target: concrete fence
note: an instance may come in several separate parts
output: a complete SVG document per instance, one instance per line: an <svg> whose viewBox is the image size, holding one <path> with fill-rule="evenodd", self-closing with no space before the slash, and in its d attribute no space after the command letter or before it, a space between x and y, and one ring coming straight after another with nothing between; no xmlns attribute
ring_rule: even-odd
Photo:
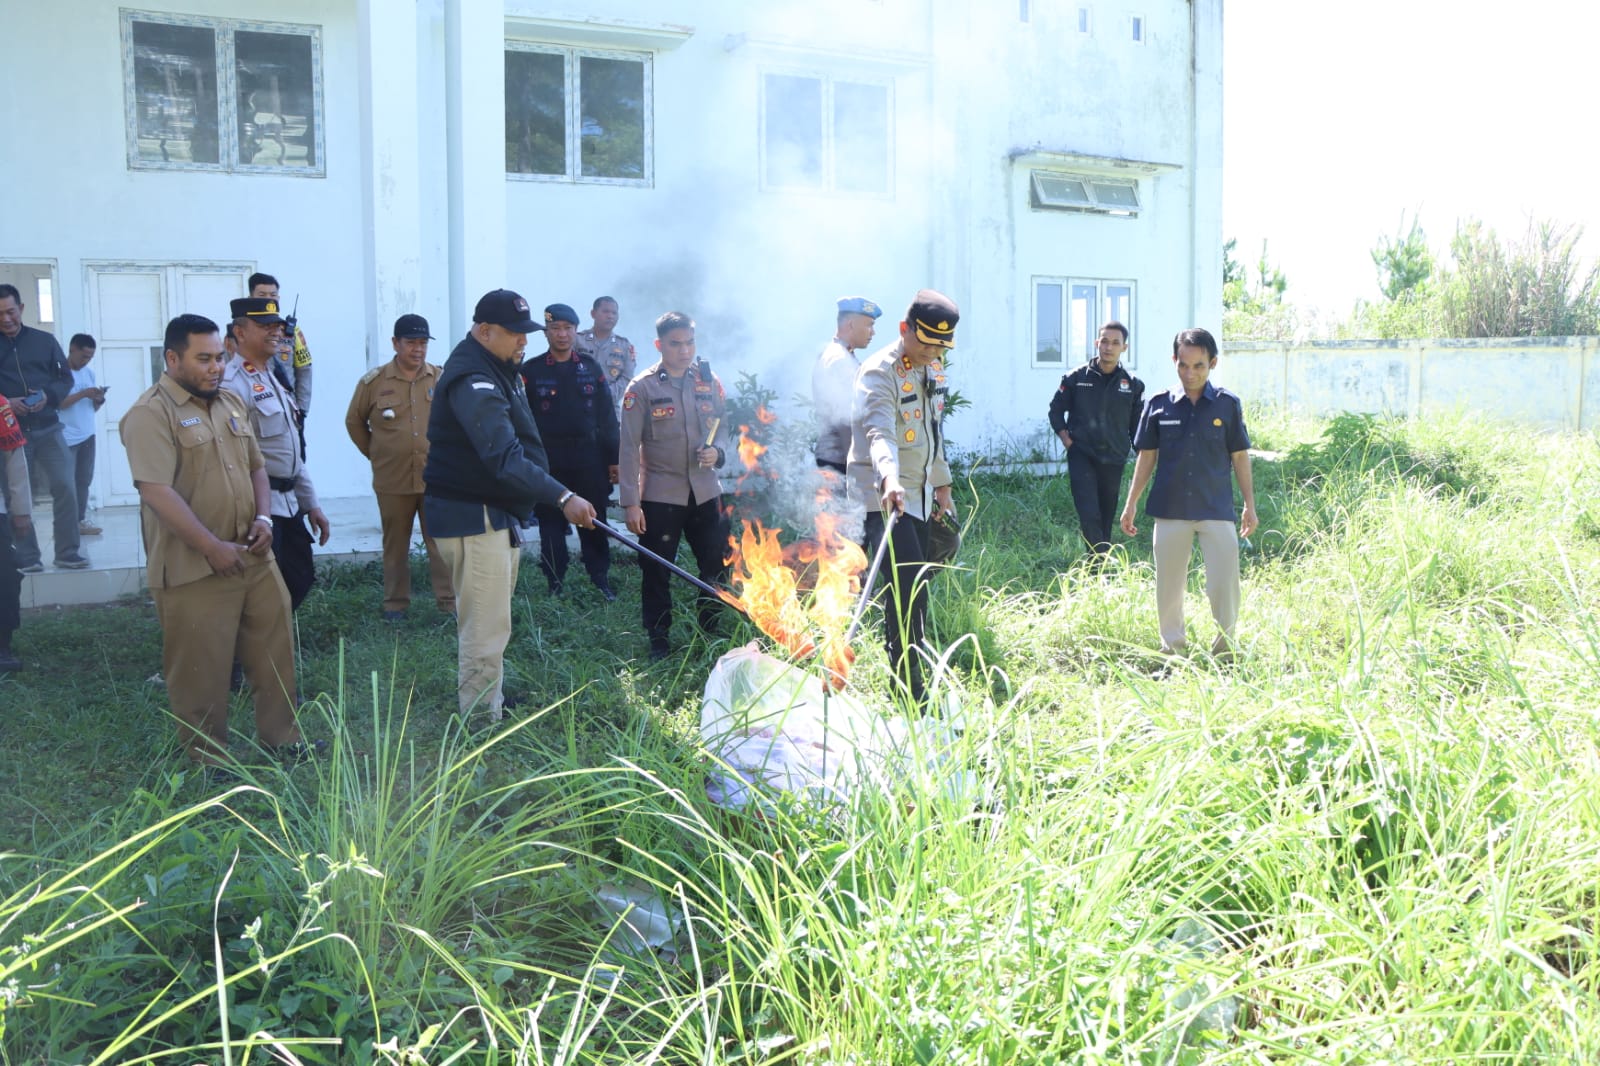
<svg viewBox="0 0 1600 1066"><path fill-rule="evenodd" d="M1215 378L1250 404L1276 405L1291 411L1319 416L1347 412L1412 416L1427 412L1471 411L1547 429L1600 431L1600 336L1509 339L1355 340L1296 343L1225 342Z"/></svg>

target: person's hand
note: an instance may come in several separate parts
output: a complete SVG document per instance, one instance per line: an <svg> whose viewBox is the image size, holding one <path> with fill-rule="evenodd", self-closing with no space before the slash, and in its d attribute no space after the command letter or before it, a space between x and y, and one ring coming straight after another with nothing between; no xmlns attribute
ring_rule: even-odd
<svg viewBox="0 0 1600 1066"><path fill-rule="evenodd" d="M903 512L905 508L905 492L897 478L887 478L884 483L881 492L880 509L885 512Z"/></svg>
<svg viewBox="0 0 1600 1066"><path fill-rule="evenodd" d="M562 506L562 512L565 519L577 527L586 529L593 528L596 516L596 511L592 504L581 496L573 495Z"/></svg>
<svg viewBox="0 0 1600 1066"><path fill-rule="evenodd" d="M953 502L951 486L945 486L934 490L934 499L937 511L953 522L956 518L956 512Z"/></svg>
<svg viewBox="0 0 1600 1066"><path fill-rule="evenodd" d="M1242 511L1240 526L1240 538L1247 538L1257 529L1259 522L1253 506L1246 505Z"/></svg>
<svg viewBox="0 0 1600 1066"><path fill-rule="evenodd" d="M1064 430L1058 435L1065 448L1070 449L1073 445L1073 440L1069 431Z"/></svg>
<svg viewBox="0 0 1600 1066"><path fill-rule="evenodd" d="M607 469L609 482L614 485L619 483L619 465L610 465Z"/></svg>
<svg viewBox="0 0 1600 1066"><path fill-rule="evenodd" d="M246 548L251 554L263 556L271 549L273 528L271 522L256 518L250 528Z"/></svg>
<svg viewBox="0 0 1600 1066"><path fill-rule="evenodd" d="M331 526L325 514L319 506L310 510L307 515L313 530L318 536L317 544L324 547L328 542L331 534Z"/></svg>
<svg viewBox="0 0 1600 1066"><path fill-rule="evenodd" d="M1120 518L1120 526L1124 533L1131 537L1136 536L1138 531L1135 522L1135 516L1134 507L1128 506L1122 512Z"/></svg>
<svg viewBox="0 0 1600 1066"><path fill-rule="evenodd" d="M208 563L216 574L223 576L236 576L244 571L243 546L238 544L214 538L204 553Z"/></svg>
<svg viewBox="0 0 1600 1066"><path fill-rule="evenodd" d="M10 515L13 531L19 535L25 535L32 530L32 523L31 516L20 514Z"/></svg>
<svg viewBox="0 0 1600 1066"><path fill-rule="evenodd" d="M710 468L715 466L718 456L718 451L716 447L712 446L697 448L696 457L699 465L703 468Z"/></svg>
<svg viewBox="0 0 1600 1066"><path fill-rule="evenodd" d="M90 390L93 394L92 401L96 409L100 407L104 404L105 400L106 387L102 386L98 386Z"/></svg>
<svg viewBox="0 0 1600 1066"><path fill-rule="evenodd" d="M33 413L42 409L44 405L44 400L42 399L37 403L31 404L27 402L25 398L19 398L11 400L12 405L17 409L25 413Z"/></svg>
<svg viewBox="0 0 1600 1066"><path fill-rule="evenodd" d="M637 536L643 536L646 531L646 524L643 509L638 506L629 506L624 509L624 519L627 529Z"/></svg>

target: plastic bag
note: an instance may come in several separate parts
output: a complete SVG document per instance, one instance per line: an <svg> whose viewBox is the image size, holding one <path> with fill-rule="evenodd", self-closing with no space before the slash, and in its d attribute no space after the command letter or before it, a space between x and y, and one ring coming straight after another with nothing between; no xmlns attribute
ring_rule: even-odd
<svg viewBox="0 0 1600 1066"><path fill-rule="evenodd" d="M949 750L957 735L941 720L886 716L848 692L827 693L818 677L765 654L755 642L722 655L705 684L701 724L702 742L722 765L714 767L707 784L709 797L719 806L741 808L757 800L764 790L807 794L816 800L843 802L871 790L893 792L915 773L934 772L950 783L964 776L951 768Z"/></svg>

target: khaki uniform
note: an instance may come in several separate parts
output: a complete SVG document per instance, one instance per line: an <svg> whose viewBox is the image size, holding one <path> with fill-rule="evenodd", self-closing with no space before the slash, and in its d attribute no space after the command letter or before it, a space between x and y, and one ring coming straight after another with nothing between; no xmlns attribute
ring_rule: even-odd
<svg viewBox="0 0 1600 1066"><path fill-rule="evenodd" d="M577 332L574 344L577 353L588 355L598 363L604 372L614 408L620 416L622 398L627 386L634 377L636 365L636 354L634 346L627 338L614 333L605 340L596 340L593 328Z"/></svg>
<svg viewBox="0 0 1600 1066"><path fill-rule="evenodd" d="M254 691L257 734L265 745L295 743L300 737L291 700L296 683L291 640L289 595L273 557L240 551L244 572L228 578L214 573L203 553L189 546L145 505L141 516L148 563L147 578L163 631L163 671L173 712L180 722L180 738L193 759L213 762L227 753L230 665L237 656ZM121 421L121 435L135 483L174 488L204 528L225 542L244 545L257 512L251 475L264 464L241 397L224 389L209 404L193 396L165 374L132 405Z"/></svg>
<svg viewBox="0 0 1600 1066"><path fill-rule="evenodd" d="M713 417L721 421L712 443L726 454L728 429L725 416L725 394L722 384L703 362L695 361L678 381L673 381L659 362L632 380L627 386L622 405L619 463L619 495L622 506L638 506L643 500L680 505L688 504L691 493L701 503L719 498L722 490L715 470L699 466L695 453L706 444L708 424Z"/></svg>
<svg viewBox="0 0 1600 1066"><path fill-rule="evenodd" d="M870 512L879 509L880 486L893 474L905 490L905 513L924 521L934 513L933 490L953 483L945 456L942 422L948 389L941 361L915 368L903 355L902 342L898 341L866 359L856 379L848 470L854 486Z"/></svg>
<svg viewBox="0 0 1600 1066"><path fill-rule="evenodd" d="M406 610L410 601L411 583L409 557L413 524L421 518L432 587L438 609L450 614L455 608L450 573L422 517L424 488L423 471L429 448L427 429L440 367L425 362L413 382L405 379L394 359L361 377L345 415L346 430L358 450L372 463L372 486L378 502L382 533L385 612Z"/></svg>

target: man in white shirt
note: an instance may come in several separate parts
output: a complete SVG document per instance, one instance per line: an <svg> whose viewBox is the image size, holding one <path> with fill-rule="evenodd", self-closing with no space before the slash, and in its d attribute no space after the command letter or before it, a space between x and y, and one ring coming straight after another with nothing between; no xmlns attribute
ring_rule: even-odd
<svg viewBox="0 0 1600 1066"><path fill-rule="evenodd" d="M96 459L96 413L104 403L106 388L98 386L90 364L96 353L97 346L94 337L84 333L77 333L69 341L68 364L73 379L71 389L59 406L59 416L63 429L63 439L69 451L77 493L79 536L101 535L103 529L87 520L88 492L94 474Z"/></svg>

